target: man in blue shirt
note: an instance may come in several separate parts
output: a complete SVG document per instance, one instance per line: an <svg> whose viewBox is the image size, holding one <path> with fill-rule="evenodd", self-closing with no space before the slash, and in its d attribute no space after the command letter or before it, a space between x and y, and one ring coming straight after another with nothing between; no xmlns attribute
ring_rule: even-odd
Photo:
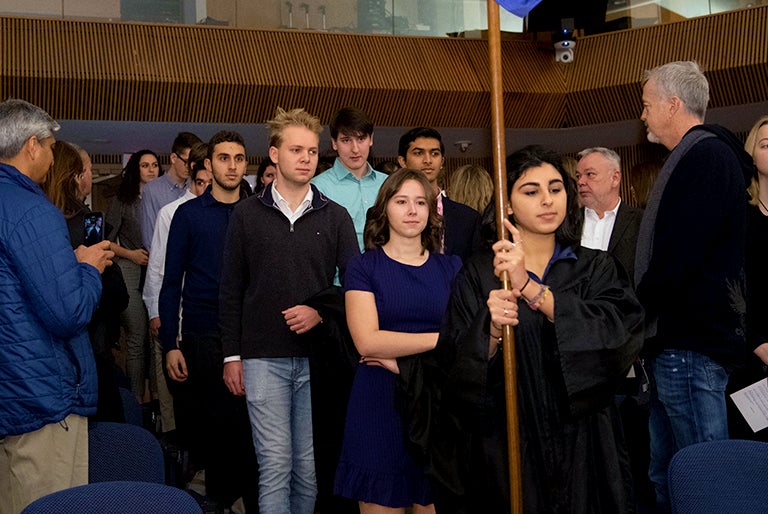
<svg viewBox="0 0 768 514"><path fill-rule="evenodd" d="M173 216L168 237L164 277L159 299L159 338L166 356L166 367L169 377L179 384L174 389L174 400L177 411L185 410L178 420L189 420L190 427L182 427L189 435L192 452L201 457L206 471L206 494L224 508L228 508L242 495L248 512L257 510L256 488L258 473L244 398L230 394L223 380L223 360L219 326L219 288L225 236L231 215L236 203L241 199L240 185L247 163L244 143L240 135L234 132L221 131L214 135L209 144L205 167L211 169L213 180L210 187L200 196L180 205ZM181 337L179 341L179 302L182 306Z"/></svg>
<svg viewBox="0 0 768 514"><path fill-rule="evenodd" d="M360 249L363 250L363 235L367 211L374 203L379 190L387 175L373 169L368 162L369 151L373 143L373 124L362 110L352 107L345 107L338 111L331 122L330 127L333 148L338 154L334 166L311 181L321 192L347 210L353 221Z"/></svg>
<svg viewBox="0 0 768 514"><path fill-rule="evenodd" d="M141 214L140 218L143 244L146 250L150 252L152 239L157 213L163 206L180 197L189 189L189 169L187 163L191 147L196 143L201 142L197 136L189 132L180 132L174 140L170 156L171 164L167 172L146 184L142 190L141 205Z"/></svg>

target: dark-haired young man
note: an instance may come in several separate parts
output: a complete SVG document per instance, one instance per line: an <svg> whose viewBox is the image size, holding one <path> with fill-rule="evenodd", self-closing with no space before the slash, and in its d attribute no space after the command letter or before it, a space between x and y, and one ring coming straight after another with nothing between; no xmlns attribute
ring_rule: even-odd
<svg viewBox="0 0 768 514"><path fill-rule="evenodd" d="M387 176L373 169L368 162L369 152L373 142L373 124L362 110L352 107L345 107L338 111L331 122L330 127L333 149L339 154L333 166L322 174L314 177L312 183L329 198L346 208L353 221L360 249L363 250L363 235L367 211L374 203L379 190Z"/></svg>
<svg viewBox="0 0 768 514"><path fill-rule="evenodd" d="M159 299L160 328L159 335L166 357L166 368L171 379L182 384L179 389L189 410L186 414L200 429L191 434L193 448L202 456L206 472L206 493L223 507L228 507L242 495L247 511L258 511L254 485L258 478L244 398L230 395L223 381L223 356L218 324L219 312L219 281L222 267L224 239L235 204L241 199L240 184L247 165L244 141L236 132L220 131L210 140L205 165L213 175L211 186L201 195L180 205L173 216L168 237L164 277ZM182 306L181 337L179 341L179 301Z"/></svg>
<svg viewBox="0 0 768 514"><path fill-rule="evenodd" d="M150 251L155 223L158 211L165 205L182 196L189 187L189 169L187 163L191 147L196 143L201 142L200 138L189 132L180 132L174 140L170 156L171 164L167 172L146 184L142 190L141 201L141 213L140 217L142 236L142 241L146 250Z"/></svg>
<svg viewBox="0 0 768 514"><path fill-rule="evenodd" d="M434 129L426 127L417 127L410 130L400 138L398 149L398 161L400 166L420 170L425 173L437 196L438 208L438 213L443 216L444 230L443 251L447 254L459 256L464 261L479 247L480 237L480 215L473 209L463 204L450 200L438 186L438 178L444 164L444 156L445 150L440 133Z"/></svg>

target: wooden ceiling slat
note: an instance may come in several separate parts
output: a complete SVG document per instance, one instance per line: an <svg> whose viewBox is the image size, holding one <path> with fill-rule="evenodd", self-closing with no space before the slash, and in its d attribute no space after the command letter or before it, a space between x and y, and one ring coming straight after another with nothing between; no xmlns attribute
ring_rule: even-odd
<svg viewBox="0 0 768 514"><path fill-rule="evenodd" d="M326 122L342 104L363 107L379 125L429 125L449 127L483 127L489 125L488 99L487 41L444 38L374 36L293 31L260 31L212 27L0 18L0 94L25 98L45 106L57 118L68 119L144 120L148 121L260 123L271 117L277 105L287 108L302 106ZM644 70L673 59L695 59L702 65L711 83L713 107L765 101L768 88L768 5L679 22L582 38L577 42L575 63L567 65L554 63L553 51L529 40L503 41L503 78L506 126L518 128L553 128L583 126L634 119L639 115L640 81Z"/></svg>

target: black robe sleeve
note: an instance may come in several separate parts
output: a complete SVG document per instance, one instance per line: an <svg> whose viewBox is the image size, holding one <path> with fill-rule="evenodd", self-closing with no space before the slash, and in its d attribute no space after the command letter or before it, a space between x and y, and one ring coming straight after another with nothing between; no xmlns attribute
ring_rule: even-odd
<svg viewBox="0 0 768 514"><path fill-rule="evenodd" d="M621 435L616 433L612 402L617 386L638 354L642 343L642 311L627 278L607 253L577 248L577 258L556 261L543 281L551 287L555 301L554 324L520 300L520 324L515 330L519 412L526 512L547 512L558 505L588 505L594 503L622 511L631 492L627 491ZM489 291L501 286L492 273L492 254L484 253L469 260L456 282L436 349L419 357L400 360L402 390L405 401L409 442L421 451L428 469L449 502L443 502L443 512L472 512L481 504L487 513L508 510L505 411L501 357L488 358L489 318L486 302Z"/></svg>

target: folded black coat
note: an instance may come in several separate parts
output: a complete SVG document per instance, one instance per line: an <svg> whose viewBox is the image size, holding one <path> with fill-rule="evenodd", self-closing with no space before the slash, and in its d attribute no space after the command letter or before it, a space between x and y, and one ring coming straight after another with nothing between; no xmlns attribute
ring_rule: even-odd
<svg viewBox="0 0 768 514"><path fill-rule="evenodd" d="M340 456L348 401L356 366L360 358L347 328L343 290L333 285L308 299L303 304L317 310L324 321L312 330L309 361L310 365L314 452L318 491L316 512L341 514L358 512L357 502L333 495L333 487L336 469Z"/></svg>

